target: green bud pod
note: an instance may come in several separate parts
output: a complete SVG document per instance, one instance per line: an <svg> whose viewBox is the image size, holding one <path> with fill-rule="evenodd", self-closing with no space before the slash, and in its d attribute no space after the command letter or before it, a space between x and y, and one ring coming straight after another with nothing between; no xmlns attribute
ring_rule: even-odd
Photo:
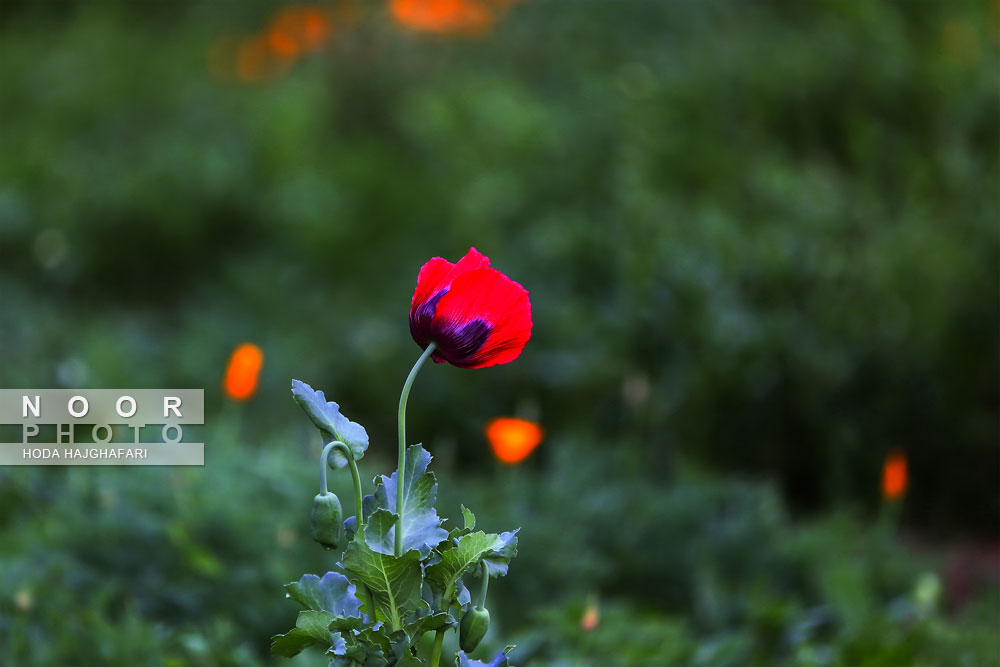
<svg viewBox="0 0 1000 667"><path fill-rule="evenodd" d="M489 611L485 608L476 606L469 609L462 618L460 625L460 648L467 653L473 651L479 644L488 630L490 619Z"/></svg>
<svg viewBox="0 0 1000 667"><path fill-rule="evenodd" d="M342 542L343 516L341 504L336 495L331 493L315 495L311 518L313 539L328 550L335 549Z"/></svg>

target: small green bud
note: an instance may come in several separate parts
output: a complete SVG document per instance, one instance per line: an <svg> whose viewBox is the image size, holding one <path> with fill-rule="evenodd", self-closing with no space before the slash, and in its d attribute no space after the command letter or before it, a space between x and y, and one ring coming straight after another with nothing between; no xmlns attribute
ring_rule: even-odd
<svg viewBox="0 0 1000 667"><path fill-rule="evenodd" d="M315 495L311 518L313 539L328 550L335 549L342 542L343 516L341 504L336 495L331 493Z"/></svg>
<svg viewBox="0 0 1000 667"><path fill-rule="evenodd" d="M460 624L460 648L467 653L473 651L479 644L485 635L489 627L490 617L489 611L483 607L474 606L467 611L463 617Z"/></svg>

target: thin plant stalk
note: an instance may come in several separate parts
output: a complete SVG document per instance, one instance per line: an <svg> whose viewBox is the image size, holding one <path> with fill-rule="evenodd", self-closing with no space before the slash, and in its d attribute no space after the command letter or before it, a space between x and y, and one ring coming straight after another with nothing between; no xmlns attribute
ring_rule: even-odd
<svg viewBox="0 0 1000 667"><path fill-rule="evenodd" d="M399 437L398 454L396 509L398 519L395 525L394 540L394 553L397 558L402 555L403 532L402 527L403 518L402 512L405 478L405 452L406 448L405 425L405 414L408 397L415 378L422 365L437 347L435 343L431 341L413 366L403 386L399 402L398 417L398 433Z"/></svg>

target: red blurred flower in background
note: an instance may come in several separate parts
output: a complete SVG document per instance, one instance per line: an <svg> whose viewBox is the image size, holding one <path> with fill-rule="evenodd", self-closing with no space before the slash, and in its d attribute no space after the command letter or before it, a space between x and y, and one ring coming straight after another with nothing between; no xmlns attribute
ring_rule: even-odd
<svg viewBox="0 0 1000 667"><path fill-rule="evenodd" d="M228 397L237 401L245 401L250 399L256 391L259 373L264 361L263 351L257 346L251 343L243 343L235 349L229 361L223 383L224 389Z"/></svg>
<svg viewBox="0 0 1000 667"><path fill-rule="evenodd" d="M410 327L413 338L424 350L432 341L437 345L431 357L438 363L447 362L462 368L480 368L510 362L517 358L530 338L532 323L528 291L499 271L489 268L489 259L471 247L467 254L455 265L440 257L433 258L420 269L417 285L411 302Z"/></svg>
<svg viewBox="0 0 1000 667"><path fill-rule="evenodd" d="M506 417L492 419L486 426L486 436L497 459L502 462L513 465L521 462L540 444L544 436L544 430L537 424L528 420Z"/></svg>
<svg viewBox="0 0 1000 667"><path fill-rule="evenodd" d="M908 479L907 460L904 452L895 449L886 457L883 468L882 483L882 491L884 499L890 502L898 500L905 493Z"/></svg>

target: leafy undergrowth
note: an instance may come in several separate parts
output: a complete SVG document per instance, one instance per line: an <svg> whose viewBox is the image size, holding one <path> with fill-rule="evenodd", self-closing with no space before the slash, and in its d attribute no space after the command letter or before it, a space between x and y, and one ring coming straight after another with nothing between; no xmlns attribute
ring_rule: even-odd
<svg viewBox="0 0 1000 667"><path fill-rule="evenodd" d="M790 520L774 492L766 485L683 472L660 482L602 465L599 450L554 442L551 468L497 470L492 477L461 478L445 464L440 467L442 514L460 516L458 498L476 507L479 527L522 525L515 573L490 588L492 628L473 658L492 656L508 641L518 645L510 659L517 665L997 665L996 623L1000 615L995 581L987 583L964 609L946 615L950 595L934 553L916 556L905 547L888 519L872 526L846 511L802 523ZM0 637L5 665L205 665L326 664L321 653L307 650L291 662L268 656L269 637L285 631L296 606L279 595L290 573L331 571L330 557L309 539L308 508L315 486L316 443L293 444L287 437L259 449L229 444L220 425L204 469L9 469L0 471ZM579 627L587 598L596 599L600 618L591 632ZM366 482L392 464L368 457L361 475ZM350 498L349 481L339 474L331 476L331 489Z"/></svg>

